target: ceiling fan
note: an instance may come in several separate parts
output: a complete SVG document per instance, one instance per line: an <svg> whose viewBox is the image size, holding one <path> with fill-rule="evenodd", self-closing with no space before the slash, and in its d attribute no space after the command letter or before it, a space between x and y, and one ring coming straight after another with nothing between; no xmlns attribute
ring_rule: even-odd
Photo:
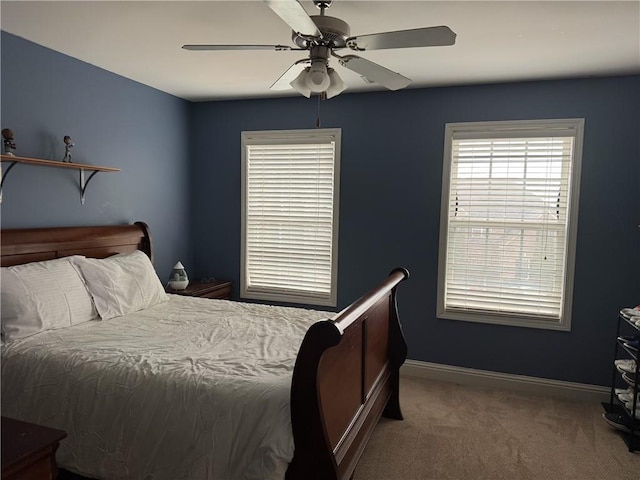
<svg viewBox="0 0 640 480"><path fill-rule="evenodd" d="M359 52L384 49L454 45L456 35L448 26L438 26L354 36L350 36L350 26L341 19L325 15L325 10L331 6L333 0L312 0L316 7L320 9L320 15L309 16L298 0L263 0L278 16L293 29L292 40L296 47L284 45L183 45L183 49L200 51L237 50L309 51L309 56L294 63L270 88L274 90L284 90L292 87L306 97L310 97L312 93L320 95L324 98L330 98L344 91L346 87L334 69L328 66L330 57L335 57L340 65L357 73L370 83L376 83L390 90L398 90L410 84L411 80L382 66L356 55L338 55L334 51L346 48Z"/></svg>

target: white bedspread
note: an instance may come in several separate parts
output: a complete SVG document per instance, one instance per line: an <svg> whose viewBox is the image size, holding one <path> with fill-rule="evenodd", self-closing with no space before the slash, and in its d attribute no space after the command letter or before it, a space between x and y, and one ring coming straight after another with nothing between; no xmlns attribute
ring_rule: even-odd
<svg viewBox="0 0 640 480"><path fill-rule="evenodd" d="M45 332L2 346L2 415L64 429L69 435L61 444L57 456L60 465L76 472L101 479L158 480L282 480L293 453L289 405L291 377L296 355L305 332L312 323L333 316L328 312L195 298L171 295L169 301L134 314L105 321L93 321L61 330Z"/></svg>

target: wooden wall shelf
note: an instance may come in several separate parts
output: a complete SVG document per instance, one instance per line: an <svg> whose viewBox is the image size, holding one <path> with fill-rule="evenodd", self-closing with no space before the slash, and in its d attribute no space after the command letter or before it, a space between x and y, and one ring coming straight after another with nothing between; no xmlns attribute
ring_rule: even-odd
<svg viewBox="0 0 640 480"><path fill-rule="evenodd" d="M0 203L2 200L2 187L9 172L17 163L32 165L59 168L74 169L79 171L79 185L82 205L85 201L85 194L87 185L97 172L119 172L119 168L99 166L75 163L67 163L59 161L48 160L32 158L7 155L0 155L0 162L6 162L10 164L5 172L0 171L2 178L0 182ZM92 172L85 180L85 171Z"/></svg>

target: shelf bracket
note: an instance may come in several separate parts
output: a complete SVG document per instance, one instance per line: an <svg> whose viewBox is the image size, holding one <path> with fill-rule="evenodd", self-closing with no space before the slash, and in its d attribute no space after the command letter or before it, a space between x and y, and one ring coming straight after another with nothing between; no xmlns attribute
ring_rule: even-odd
<svg viewBox="0 0 640 480"><path fill-rule="evenodd" d="M0 184L0 204L2 201L2 188L4 184L5 179L11 169L16 165L17 161L12 161L4 173L2 170L0 166L0 179L1 177Z"/></svg>
<svg viewBox="0 0 640 480"><path fill-rule="evenodd" d="M81 195L81 204L85 204L85 196L86 188L91 179L98 173L98 170L93 170L89 177L85 180L84 169L80 168L79 171L79 183Z"/></svg>

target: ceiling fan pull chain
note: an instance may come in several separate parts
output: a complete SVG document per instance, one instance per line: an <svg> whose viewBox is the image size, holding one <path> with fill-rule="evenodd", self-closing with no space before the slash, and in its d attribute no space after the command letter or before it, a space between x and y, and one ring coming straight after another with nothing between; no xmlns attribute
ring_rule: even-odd
<svg viewBox="0 0 640 480"><path fill-rule="evenodd" d="M320 128L321 124L320 111L320 104L322 96L324 96L324 92L321 93L321 94L316 97L318 97L317 112L316 127L319 128Z"/></svg>

